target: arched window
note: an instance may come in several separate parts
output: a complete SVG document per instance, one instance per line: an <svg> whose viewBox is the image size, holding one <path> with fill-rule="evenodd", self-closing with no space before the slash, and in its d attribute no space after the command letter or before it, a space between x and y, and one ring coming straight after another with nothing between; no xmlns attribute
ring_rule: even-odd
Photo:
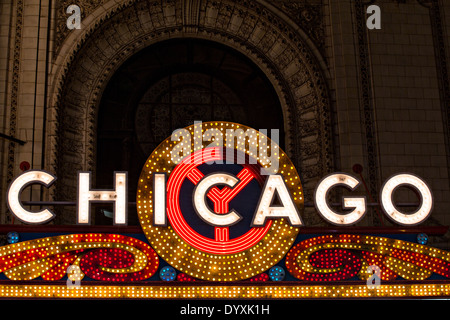
<svg viewBox="0 0 450 320"><path fill-rule="evenodd" d="M129 201L134 202L139 174L144 163L155 147L175 130L193 124L195 120L208 121L219 120L236 122L258 129L280 129L280 146L284 148L284 134L282 110L276 93L269 81L258 67L244 55L226 46L210 41L195 39L177 39L157 43L143 50L132 57L118 69L110 80L103 94L98 114L97 131L97 145L96 188L111 188L113 171L123 170L129 172ZM104 213L112 209L107 206L96 206L94 224L110 224L111 220ZM136 212L130 206L129 217L129 225L138 224Z"/></svg>

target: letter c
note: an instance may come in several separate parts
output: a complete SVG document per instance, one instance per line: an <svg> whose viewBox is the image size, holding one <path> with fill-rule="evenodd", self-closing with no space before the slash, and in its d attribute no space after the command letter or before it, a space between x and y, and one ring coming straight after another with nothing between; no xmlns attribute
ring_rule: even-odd
<svg viewBox="0 0 450 320"><path fill-rule="evenodd" d="M55 217L54 213L48 209L45 209L38 212L32 212L25 209L20 202L20 194L24 188L31 184L38 183L43 185L48 188L53 184L56 179L54 176L44 171L34 170L29 170L17 177L9 186L7 194L7 205L12 214L24 223L35 224L41 224L49 221Z"/></svg>
<svg viewBox="0 0 450 320"><path fill-rule="evenodd" d="M230 187L234 187L239 180L232 175L225 173L219 173L215 174L212 174L205 177L197 184L194 190L193 201L195 210L199 215L205 222L214 226L218 226L222 227L229 226L237 222L243 218L234 210L232 210L226 214L217 214L211 211L208 207L206 203L206 195L210 188L216 185L220 184L224 184Z"/></svg>

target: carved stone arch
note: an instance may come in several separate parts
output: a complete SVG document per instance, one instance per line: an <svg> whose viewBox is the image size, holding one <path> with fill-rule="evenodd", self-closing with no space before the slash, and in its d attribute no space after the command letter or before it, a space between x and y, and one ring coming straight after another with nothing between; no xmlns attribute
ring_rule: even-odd
<svg viewBox="0 0 450 320"><path fill-rule="evenodd" d="M117 5L101 14L97 13L97 20L89 17L90 24L71 52L64 44L60 48L68 54L57 57L59 71L54 76L54 98L52 102L53 111L48 136L52 140L47 151L49 169L58 175L57 191L53 196L59 200L73 200L76 190L76 172L80 170L92 170L95 166L95 155L96 123L98 107L104 88L118 67L137 52L157 42L172 38L190 37L204 39L221 43L246 55L262 70L272 84L279 97L284 116L286 137L286 151L298 168L304 188L306 200L311 200L314 188L321 177L333 170L333 153L330 114L330 104L323 71L315 55L302 36L273 10L259 2L243 0L191 0L155 1L140 1L136 0ZM317 222L317 216L313 214L308 218L311 225Z"/></svg>

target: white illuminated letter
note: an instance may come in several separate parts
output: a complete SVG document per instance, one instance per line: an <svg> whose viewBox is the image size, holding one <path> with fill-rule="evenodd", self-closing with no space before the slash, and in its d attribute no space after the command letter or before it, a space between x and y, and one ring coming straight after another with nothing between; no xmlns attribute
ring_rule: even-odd
<svg viewBox="0 0 450 320"><path fill-rule="evenodd" d="M415 225L419 224L428 218L432 210L433 204L433 198L430 190L426 183L418 177L414 175L406 173L395 175L385 182L381 191L381 200L383 209L387 216L396 222L403 225ZM421 196L421 204L416 212L406 214L398 211L392 201L393 194L396 188L401 186L411 186L417 189Z"/></svg>
<svg viewBox="0 0 450 320"><path fill-rule="evenodd" d="M352 176L342 173L335 173L324 178L319 184L314 195L314 201L316 208L323 218L335 225L350 225L359 221L364 215L366 211L366 201L365 197L343 197L343 208L354 208L354 210L345 214L340 214L332 210L328 205L326 197L329 190L334 187L340 185L348 187L353 190L359 185L359 181Z"/></svg>
<svg viewBox="0 0 450 320"><path fill-rule="evenodd" d="M153 178L154 182L153 192L154 196L153 200L154 204L154 209L153 224L156 226L167 226L166 211L166 174L154 174Z"/></svg>
<svg viewBox="0 0 450 320"><path fill-rule="evenodd" d="M77 221L78 224L90 224L90 202L114 202L114 225L127 225L127 172L114 172L114 190L91 190L91 172L79 172L78 177L78 197L77 210L78 214Z"/></svg>
<svg viewBox="0 0 450 320"><path fill-rule="evenodd" d="M277 174L278 175L269 175L269 176L266 182L253 218L252 226L264 226L266 218L288 218L292 226L299 226L303 225L300 215L295 205L284 181L282 176ZM271 206L275 193L277 191L282 206Z"/></svg>
<svg viewBox="0 0 450 320"><path fill-rule="evenodd" d="M10 185L7 194L7 205L12 214L24 223L35 224L41 224L49 221L55 217L54 213L47 209L37 212L30 212L23 208L19 198L23 189L29 185L35 183L43 184L47 188L51 186L56 179L54 176L44 171L30 170L17 177Z"/></svg>
<svg viewBox="0 0 450 320"><path fill-rule="evenodd" d="M196 211L203 220L209 224L222 227L229 226L239 221L242 217L234 210L232 210L225 214L217 214L210 210L206 202L206 195L210 188L216 185L222 184L231 187L235 186L239 179L229 174L225 173L219 173L215 174L212 174L205 177L197 184L194 190L194 207Z"/></svg>

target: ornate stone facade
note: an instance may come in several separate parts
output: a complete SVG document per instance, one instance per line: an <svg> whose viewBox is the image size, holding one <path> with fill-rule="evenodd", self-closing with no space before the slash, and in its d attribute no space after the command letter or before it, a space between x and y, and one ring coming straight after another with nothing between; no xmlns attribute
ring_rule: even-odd
<svg viewBox="0 0 450 320"><path fill-rule="evenodd" d="M57 198L70 199L75 191L74 173L79 170L95 170L96 111L102 91L117 67L138 51L156 42L171 38L191 37L216 41L229 46L251 58L266 74L276 89L282 105L285 122L287 152L294 158L302 173L303 183L311 190L323 175L333 170L333 151L331 135L330 104L326 83L321 71L318 59L302 37L288 24L267 8L255 2L237 1L204 1L199 5L181 5L181 2L170 2L163 5L159 2L129 2L112 10L111 18L101 17L91 24L97 25L77 39L79 43L71 53L60 73L55 75L55 94L53 116L59 122L54 127L55 131L50 134L54 157L50 162L52 171L58 172L61 187ZM187 20L190 26L184 25Z"/></svg>

